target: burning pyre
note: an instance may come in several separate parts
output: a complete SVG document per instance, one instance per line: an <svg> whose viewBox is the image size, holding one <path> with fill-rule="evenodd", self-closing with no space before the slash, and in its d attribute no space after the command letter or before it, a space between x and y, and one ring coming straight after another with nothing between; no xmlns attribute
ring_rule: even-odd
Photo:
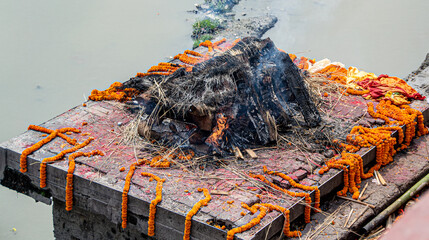
<svg viewBox="0 0 429 240"><path fill-rule="evenodd" d="M288 54L278 50L270 39L245 38L226 51L215 52L207 59L195 65L191 70L187 67L178 68L168 76L152 74L148 75L139 75L124 83L123 88L131 88L139 90L141 94L136 99L140 106L144 108L144 123L141 124L139 134L149 138L159 140L166 144L196 145L200 144L209 146L209 152L225 153L236 147L243 149L251 146L268 144L277 141L278 132L295 125L306 127L314 127L322 120L306 88L301 72L292 61Z"/></svg>

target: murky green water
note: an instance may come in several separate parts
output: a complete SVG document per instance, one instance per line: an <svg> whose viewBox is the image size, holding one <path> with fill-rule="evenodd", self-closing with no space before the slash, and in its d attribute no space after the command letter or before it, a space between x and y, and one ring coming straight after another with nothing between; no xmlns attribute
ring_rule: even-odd
<svg viewBox="0 0 429 240"><path fill-rule="evenodd" d="M104 1L29 1L16 0L12 1L0 1L0 72L1 94L0 143L24 132L29 124L39 124L81 103L93 88L104 89L117 80L124 81L138 72L147 70L151 66L171 55L182 52L192 46L190 35L192 22L187 21L192 15L186 11L194 8L194 1L188 0L148 1L150 0ZM34 204L34 200L0 186L0 239L53 239L51 207L41 203ZM17 232L11 232L12 228L16 228Z"/></svg>
<svg viewBox="0 0 429 240"><path fill-rule="evenodd" d="M29 1L0 1L0 73L2 113L0 120L0 142L4 141L23 132L29 124L41 123L81 103L93 88L106 89L114 80L124 81L139 71L144 71L161 60L191 47L192 43L190 36L192 22L185 19L194 17L185 11L193 8L194 1L150 1L146 0L108 1ZM272 12L280 18L278 24L264 36L272 37L277 46L287 51L318 59L326 57L379 74L384 73L403 77L417 68L429 50L429 30L427 26L429 19L429 2L425 0L402 1L398 0L355 1L347 0L304 1L300 0L242 0L242 5L237 7L237 11L252 15L251 7L261 12ZM51 208L0 186L0 239L53 239Z"/></svg>
<svg viewBox="0 0 429 240"><path fill-rule="evenodd" d="M396 0L362 0L358 1L348 0L268 0L264 1L252 0L243 0L242 3L251 2L250 6L241 5L238 11L252 14L250 8L261 9L266 12L272 12L279 20L275 27L267 32L263 37L270 37L277 46L291 53L295 53L319 60L326 58L342 62L347 66L354 66L378 74L387 74L400 77L405 77L419 66L429 51L429 15L427 11L429 7L429 1L423 0L412 0L408 1Z"/></svg>

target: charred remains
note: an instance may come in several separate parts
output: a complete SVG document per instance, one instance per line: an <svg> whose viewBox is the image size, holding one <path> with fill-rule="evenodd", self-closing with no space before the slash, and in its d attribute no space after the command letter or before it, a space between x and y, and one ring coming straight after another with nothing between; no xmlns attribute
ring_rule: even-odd
<svg viewBox="0 0 429 240"><path fill-rule="evenodd" d="M297 125L308 128L317 126L321 120L320 116L306 88L301 71L295 65L287 54L278 50L270 39L244 38L230 49L224 52L217 52L209 59L194 66L191 72L187 72L183 67L168 76L149 76L133 78L124 84L125 88L135 88L143 92L141 100L146 107L147 116L139 134L166 141L176 141L181 138L181 143L191 144L204 143L213 150L222 153L235 147L243 148L258 145L265 145L276 141L278 132L285 130L292 126Z"/></svg>

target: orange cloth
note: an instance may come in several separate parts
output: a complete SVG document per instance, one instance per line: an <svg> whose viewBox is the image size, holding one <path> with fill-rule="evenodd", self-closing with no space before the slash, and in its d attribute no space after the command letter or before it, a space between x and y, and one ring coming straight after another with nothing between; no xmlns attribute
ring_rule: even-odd
<svg viewBox="0 0 429 240"><path fill-rule="evenodd" d="M420 100L424 100L426 98L421 95L414 89L410 86L403 80L399 78L395 77L390 77L387 75L380 75L379 77L374 79L368 78L362 81L358 81L358 85L370 91L368 95L363 97L367 97L371 96L373 99L377 99L381 97L386 97L386 93L388 98L391 100L394 100L395 104L400 104L404 100L400 100L400 96L398 96L398 93L404 96L404 98ZM395 101L395 97L399 101ZM392 95L394 98L392 99Z"/></svg>

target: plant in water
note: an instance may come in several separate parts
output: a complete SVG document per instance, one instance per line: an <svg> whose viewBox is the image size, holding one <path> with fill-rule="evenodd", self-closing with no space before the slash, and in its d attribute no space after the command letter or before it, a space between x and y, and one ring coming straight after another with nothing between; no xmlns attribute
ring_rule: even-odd
<svg viewBox="0 0 429 240"><path fill-rule="evenodd" d="M198 39L201 35L208 34L212 34L216 32L220 27L220 22L217 20L207 19L203 19L205 20L197 20L193 25L193 37Z"/></svg>

